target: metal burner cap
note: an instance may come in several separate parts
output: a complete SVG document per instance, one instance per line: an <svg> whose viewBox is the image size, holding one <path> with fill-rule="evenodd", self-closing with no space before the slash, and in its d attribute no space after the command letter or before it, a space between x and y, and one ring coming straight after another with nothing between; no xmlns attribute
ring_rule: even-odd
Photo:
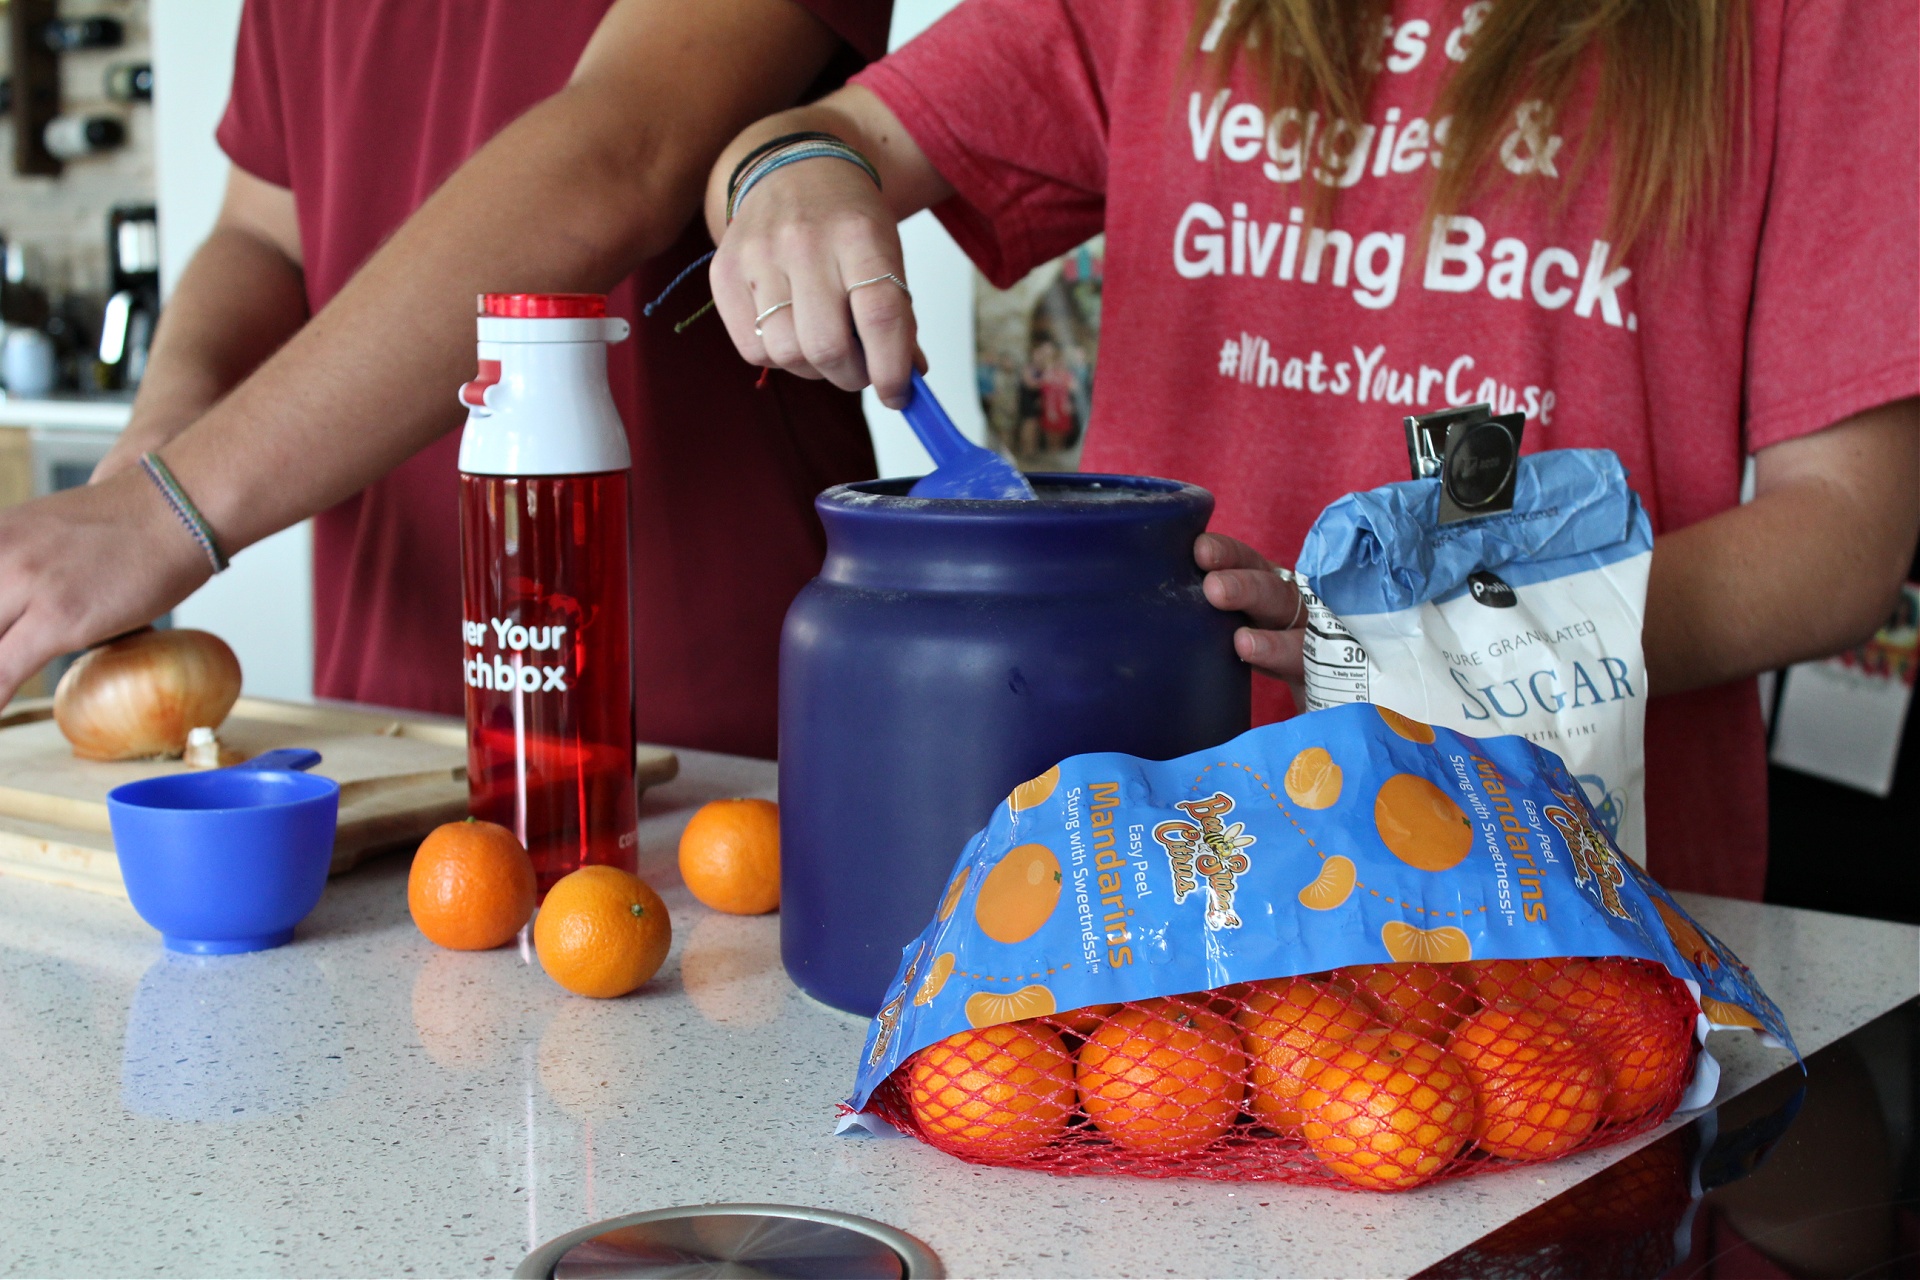
<svg viewBox="0 0 1920 1280"><path fill-rule="evenodd" d="M721 1204L657 1210L599 1222L559 1237L530 1253L513 1275L524 1280L612 1280L629 1277L769 1277L910 1280L945 1277L937 1256L920 1240L875 1221L833 1211L768 1204Z"/></svg>

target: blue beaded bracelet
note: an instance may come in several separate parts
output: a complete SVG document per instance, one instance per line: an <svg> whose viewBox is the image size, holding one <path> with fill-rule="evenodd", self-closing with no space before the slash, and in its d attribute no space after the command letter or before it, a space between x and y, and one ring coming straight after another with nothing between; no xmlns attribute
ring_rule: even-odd
<svg viewBox="0 0 1920 1280"><path fill-rule="evenodd" d="M139 459L142 468L171 508L206 554L216 575L228 568L229 562L219 549L211 528L157 453L148 451Z"/></svg>
<svg viewBox="0 0 1920 1280"><path fill-rule="evenodd" d="M754 158L732 185L726 208L726 221L731 222L744 199L753 186L775 171L790 164L813 158L837 158L860 167L878 187L882 186L877 169L863 154L849 145L829 135L806 135Z"/></svg>

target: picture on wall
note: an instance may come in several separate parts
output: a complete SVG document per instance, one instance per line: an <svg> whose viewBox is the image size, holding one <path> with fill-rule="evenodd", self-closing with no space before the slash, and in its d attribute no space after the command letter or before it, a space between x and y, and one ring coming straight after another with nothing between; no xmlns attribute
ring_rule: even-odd
<svg viewBox="0 0 1920 1280"><path fill-rule="evenodd" d="M976 275L976 337L979 392L988 425L989 443L1027 471L1069 471L1077 469L1091 406L1100 322L1104 243L1100 236L1035 270L1008 290L998 290Z"/></svg>

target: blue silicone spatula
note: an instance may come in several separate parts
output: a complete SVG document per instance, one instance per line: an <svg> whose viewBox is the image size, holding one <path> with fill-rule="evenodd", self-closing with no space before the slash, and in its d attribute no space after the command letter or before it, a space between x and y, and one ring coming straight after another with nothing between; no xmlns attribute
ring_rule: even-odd
<svg viewBox="0 0 1920 1280"><path fill-rule="evenodd" d="M911 373L911 398L901 412L933 459L935 470L912 485L909 496L953 499L1036 500L1036 493L1023 474L1001 456L966 439L950 419L917 370Z"/></svg>

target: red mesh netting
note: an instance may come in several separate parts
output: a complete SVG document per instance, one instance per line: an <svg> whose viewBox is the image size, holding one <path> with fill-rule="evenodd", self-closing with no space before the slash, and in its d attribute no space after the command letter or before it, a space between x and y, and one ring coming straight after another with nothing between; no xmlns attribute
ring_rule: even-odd
<svg viewBox="0 0 1920 1280"><path fill-rule="evenodd" d="M878 1088L867 1108L924 1141L974 1162L1054 1172L1283 1181L1391 1190L1604 1145L1655 1127L1671 1113L1691 1073L1695 1005L1685 986L1656 963L1628 959L1379 964L1039 1017L962 1032L917 1052Z"/></svg>

